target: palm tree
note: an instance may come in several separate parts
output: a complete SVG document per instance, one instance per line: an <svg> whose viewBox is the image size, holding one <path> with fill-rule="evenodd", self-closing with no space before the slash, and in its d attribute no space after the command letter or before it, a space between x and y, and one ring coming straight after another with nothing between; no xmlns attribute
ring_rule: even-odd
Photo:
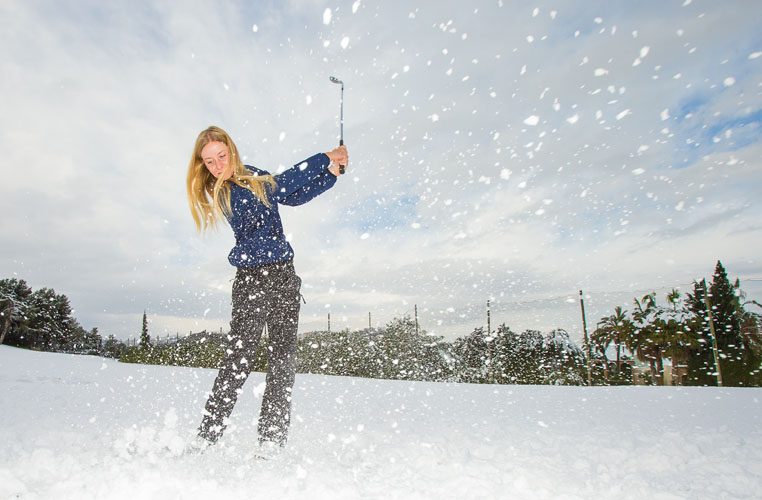
<svg viewBox="0 0 762 500"><path fill-rule="evenodd" d="M663 385L663 349L666 344L666 334L662 324L659 320L660 312L656 304L655 292L644 296L641 300L634 299L636 309L633 314L634 334L631 338L628 347L640 360L649 362L652 382L656 385Z"/></svg>
<svg viewBox="0 0 762 500"><path fill-rule="evenodd" d="M621 373L621 348L623 343L633 335L634 329L633 323L627 317L627 311L622 309L622 307L616 306L613 315L602 318L601 324L603 325L602 334L611 342L616 346L616 372L618 377Z"/></svg>
<svg viewBox="0 0 762 500"><path fill-rule="evenodd" d="M590 341L596 351L601 354L603 358L604 374L604 379L607 383L610 375L609 372L608 360L606 352L612 341L610 331L606 326L602 327L598 326L592 333L590 337ZM605 317L597 324L600 325L604 323Z"/></svg>
<svg viewBox="0 0 762 500"><path fill-rule="evenodd" d="M762 327L762 315L745 310L747 305L755 305L762 309L762 304L754 300L747 300L747 295L740 287L740 282L736 279L735 287L737 291L736 313L740 319L742 336L745 345L759 353L762 352L762 332L760 327Z"/></svg>
<svg viewBox="0 0 762 500"><path fill-rule="evenodd" d="M680 301L680 298L681 294L680 293L677 289L673 288L667 295L667 301L673 305L673 309L676 313L677 311L677 306Z"/></svg>
<svg viewBox="0 0 762 500"><path fill-rule="evenodd" d="M687 362L690 356L691 350L698 347L698 333L690 330L690 313L684 309L678 310L678 305L680 301L680 293L674 288L667 296L668 301L672 304L673 309L664 311L659 318L660 327L664 334L665 345L662 353L672 361L672 385L681 385L682 375L687 373Z"/></svg>
<svg viewBox="0 0 762 500"><path fill-rule="evenodd" d="M762 368L762 316L761 314L745 310L747 305L755 305L762 309L762 304L754 300L746 300L747 296L740 287L740 281L736 280L734 287L737 292L735 304L736 313L740 322L740 332L745 354L750 371L751 378L750 383L759 385L762 378L761 372Z"/></svg>

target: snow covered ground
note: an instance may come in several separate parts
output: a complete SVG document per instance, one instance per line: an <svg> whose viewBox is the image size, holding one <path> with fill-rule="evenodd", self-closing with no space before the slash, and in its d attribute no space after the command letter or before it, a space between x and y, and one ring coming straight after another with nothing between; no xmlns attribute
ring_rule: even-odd
<svg viewBox="0 0 762 500"><path fill-rule="evenodd" d="M185 498L348 498L677 499L761 498L762 494L762 431L760 424L762 390L705 388L490 386L399 382L307 375L297 375L291 440L284 453L268 461L254 459L256 437L254 424L265 378L260 373L248 381L223 441L202 455L180 453L194 435L205 396L215 376L214 370L130 365L94 357L32 352L0 346L0 499Z"/></svg>

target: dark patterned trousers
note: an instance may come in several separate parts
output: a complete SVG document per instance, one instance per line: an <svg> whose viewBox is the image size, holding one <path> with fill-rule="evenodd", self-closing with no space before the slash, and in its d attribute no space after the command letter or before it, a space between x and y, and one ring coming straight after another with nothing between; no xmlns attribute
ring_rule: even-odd
<svg viewBox="0 0 762 500"><path fill-rule="evenodd" d="M295 375L296 338L301 297L300 293L301 279L296 275L292 261L256 267L238 267L232 290L232 319L226 354L205 407L204 417L199 428L199 436L215 443L221 436L243 386L251 371L264 326L268 327L269 345L267 350L268 360L268 370L258 425L259 440L285 445L290 422L291 396Z"/></svg>

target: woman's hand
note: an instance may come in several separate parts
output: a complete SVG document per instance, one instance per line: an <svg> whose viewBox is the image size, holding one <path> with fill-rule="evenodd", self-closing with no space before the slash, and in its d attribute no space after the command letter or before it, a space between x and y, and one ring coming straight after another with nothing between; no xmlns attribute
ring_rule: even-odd
<svg viewBox="0 0 762 500"><path fill-rule="evenodd" d="M345 171L348 164L348 154L346 146L343 145L325 154L330 158L330 164L328 169L334 176L338 176L342 174L339 167L343 166Z"/></svg>

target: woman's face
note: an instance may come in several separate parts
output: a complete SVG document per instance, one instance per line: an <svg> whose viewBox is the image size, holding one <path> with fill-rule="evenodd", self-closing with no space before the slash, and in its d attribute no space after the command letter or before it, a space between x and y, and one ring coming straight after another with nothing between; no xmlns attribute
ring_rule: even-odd
<svg viewBox="0 0 762 500"><path fill-rule="evenodd" d="M218 179L224 175L223 180L228 180L233 174L232 168L226 173L230 159L230 154L228 148L223 142L213 141L203 147L201 151L201 157L206 167L213 176Z"/></svg>

